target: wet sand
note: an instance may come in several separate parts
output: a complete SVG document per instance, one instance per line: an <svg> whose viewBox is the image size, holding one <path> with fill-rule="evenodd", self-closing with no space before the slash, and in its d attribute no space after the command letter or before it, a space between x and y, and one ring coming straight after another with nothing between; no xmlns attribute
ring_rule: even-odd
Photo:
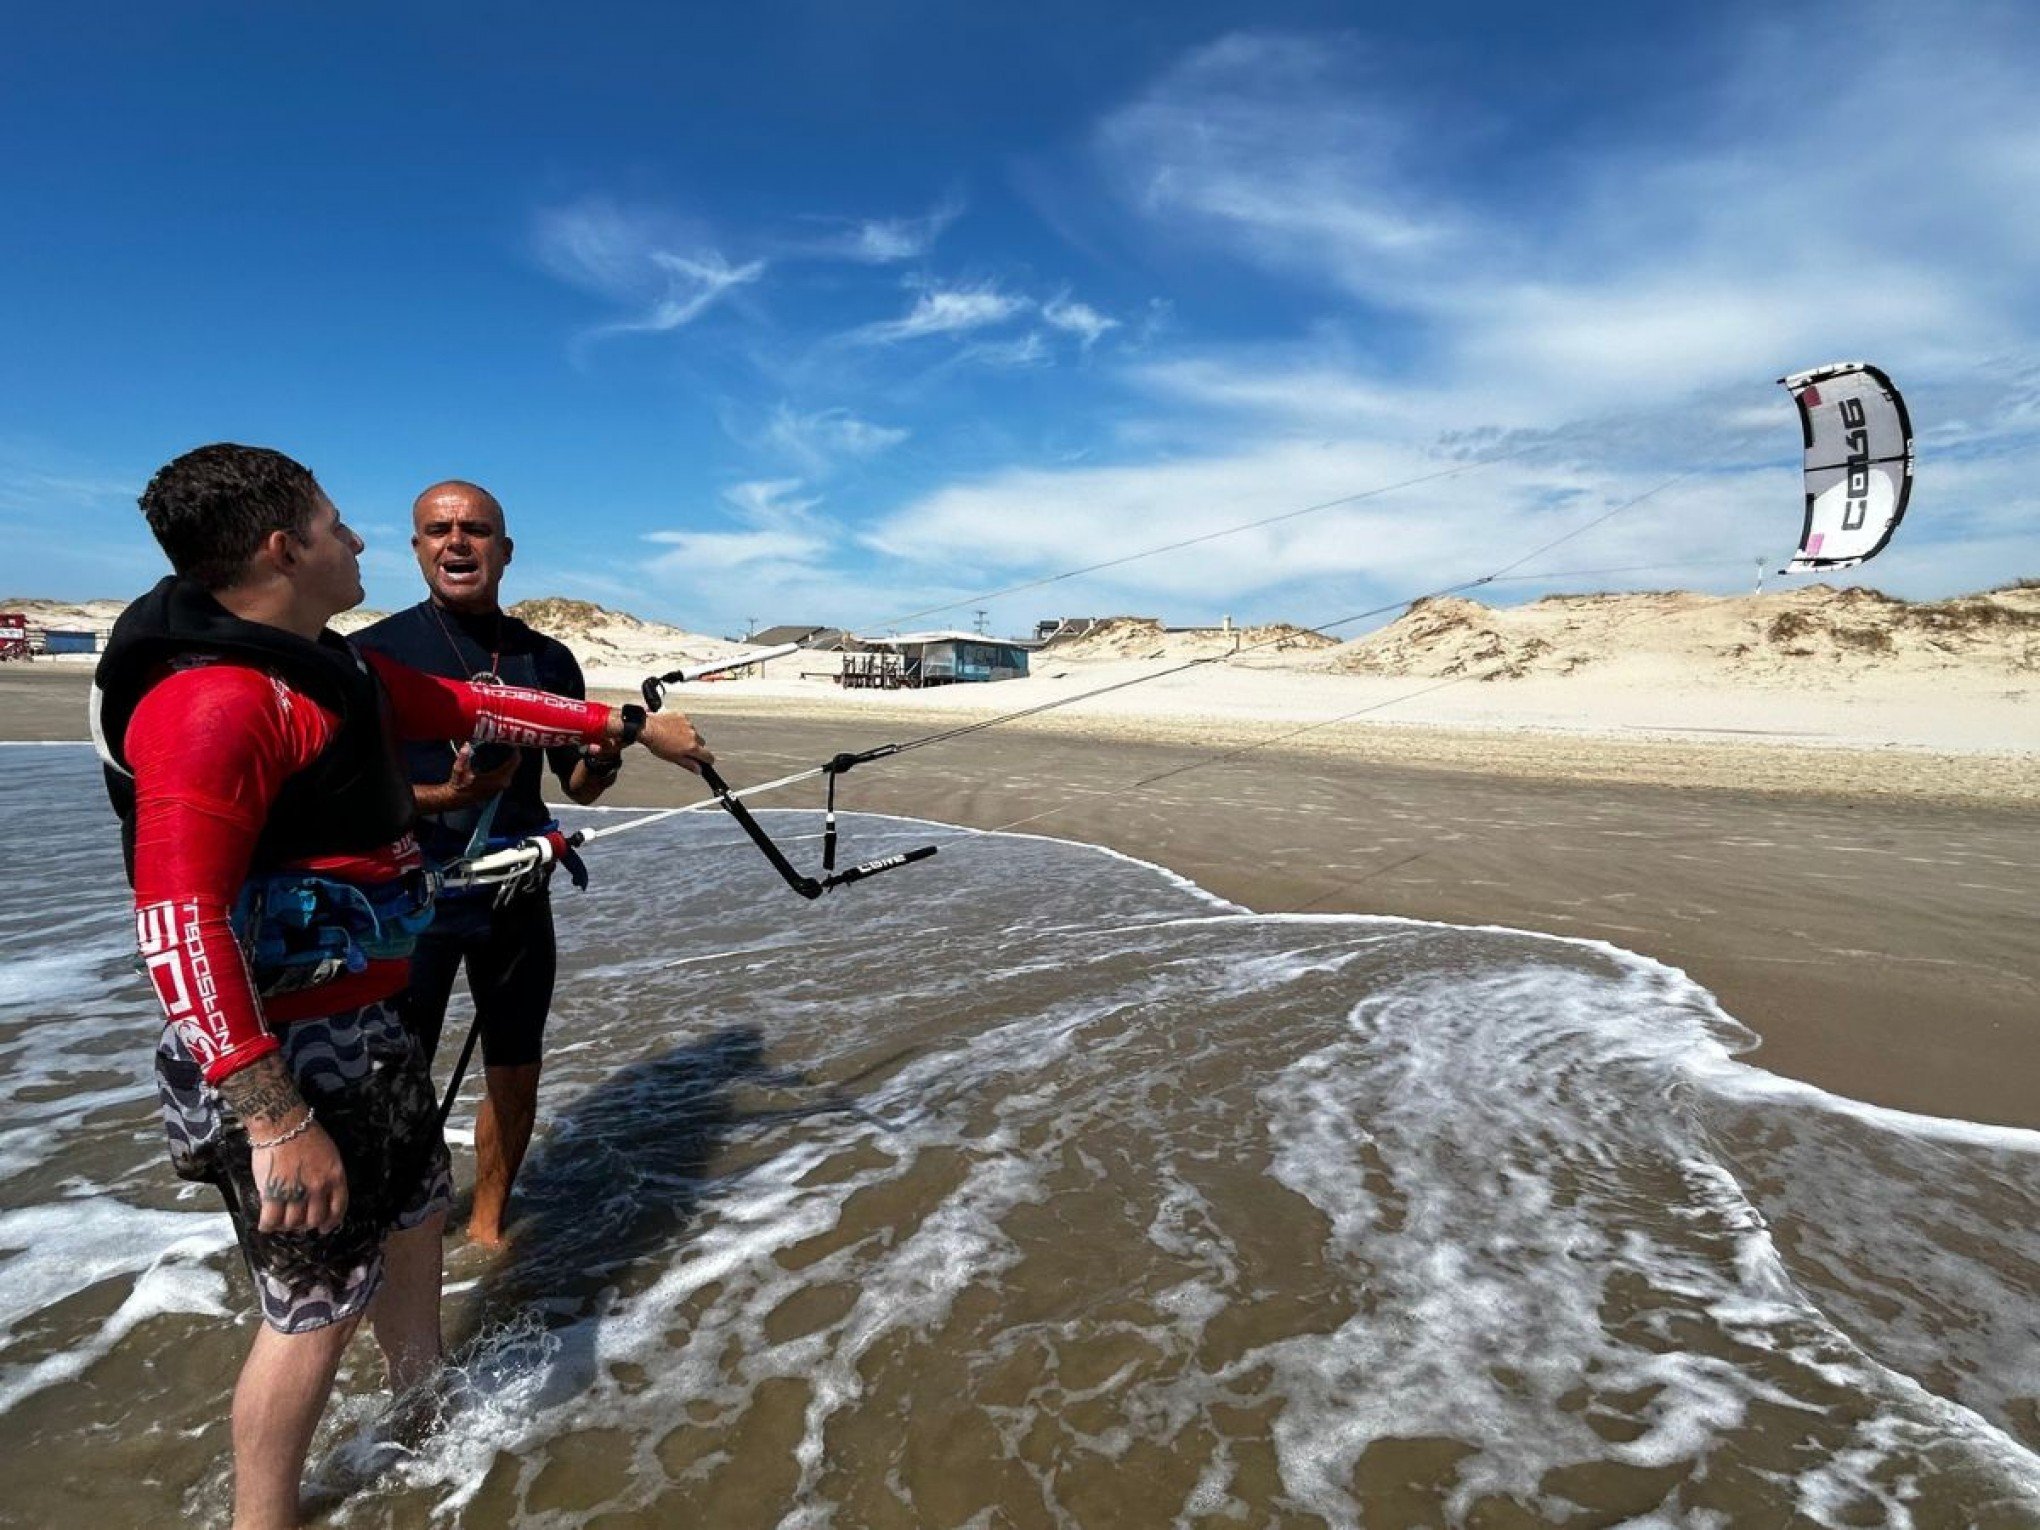
<svg viewBox="0 0 2040 1530"><path fill-rule="evenodd" d="M1869 763L1777 745L1700 758L1686 773L1699 780L1750 780L1773 790L1663 784L1678 757L1661 756L1656 779L1638 779L1591 738L1543 745L1506 735L1456 737L1447 756L1370 757L1364 742L1337 747L1323 735L1200 766L1239 733L1143 740L1067 714L966 737L857 770L843 780L840 807L1091 841L1161 864L1252 910L1378 913L1472 925L1495 924L1605 940L1684 969L1765 1040L1753 1062L1860 1100L1942 1116L2040 1129L2040 932L2040 810L1988 785L1972 797L1879 794ZM688 697L733 784L770 779L849 750L912 737L944 722L908 713L787 708L721 691ZM86 678L78 669L0 672L0 740L78 738ZM609 804L664 805L693 795L654 763L634 758ZM759 803L792 808L819 802L819 791L799 788ZM1811 775L1829 790L1788 789Z"/></svg>

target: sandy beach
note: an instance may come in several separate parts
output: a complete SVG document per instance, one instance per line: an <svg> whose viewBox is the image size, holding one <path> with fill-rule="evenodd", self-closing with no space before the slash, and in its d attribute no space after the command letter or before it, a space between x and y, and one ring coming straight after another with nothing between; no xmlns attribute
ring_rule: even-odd
<svg viewBox="0 0 2040 1530"><path fill-rule="evenodd" d="M850 808L1095 842L1165 866L1255 910L1368 912L1473 925L1501 925L1609 941L1686 970L1763 1038L1761 1065L1868 1102L1963 1119L2040 1128L2040 941L2031 915L2040 878L2040 739L2024 688L1963 675L1888 695L1864 685L1820 699L1748 686L1717 693L1522 678L1509 685L1254 668L1252 663L1215 665L904 755L847 776L841 802ZM898 742L1182 660L1169 656L1039 665L1031 681L910 693L847 692L793 675L694 686L683 697L737 785L771 779L845 750ZM0 670L0 739L79 739L89 669L75 663ZM661 806L681 798L670 777L629 769L610 803ZM797 789L764 805L798 808L820 799ZM595 665L597 683L626 676Z"/></svg>
<svg viewBox="0 0 2040 1530"><path fill-rule="evenodd" d="M842 779L843 865L936 842L937 860L811 904L792 895L714 808L589 844L590 893L556 892L563 980L548 1045L546 1121L504 1256L449 1243L449 1335L467 1376L451 1429L364 1484L337 1422L315 1474L377 1521L785 1524L792 1503L848 1523L1147 1523L1156 1503L1228 1506L1212 1517L1334 1523L2033 1523L2033 1321L2040 805L2028 621L1972 612L1634 597L1585 609L1424 610L1354 646L1125 625L997 685L844 692L827 653L677 693L738 787L804 772L842 751L903 746ZM30 1518L153 1524L225 1489L225 1401L241 1333L216 1321L233 1257L223 1219L175 1198L128 1054L151 1011L132 980L110 821L82 738L90 660L0 665L0 762L12 820L47 833L6 914L12 1225L41 1228L0 1396ZM695 637L567 612L561 626L606 700L701 653ZM819 782L757 799L796 864L818 865ZM698 781L633 753L607 808L705 802ZM351 1407L372 1410L380 1368L362 1339L340 1381Z"/></svg>

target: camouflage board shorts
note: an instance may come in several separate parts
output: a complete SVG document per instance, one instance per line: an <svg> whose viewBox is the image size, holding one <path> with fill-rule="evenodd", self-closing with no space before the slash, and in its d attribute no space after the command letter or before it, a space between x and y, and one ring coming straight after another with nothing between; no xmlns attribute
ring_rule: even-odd
<svg viewBox="0 0 2040 1530"><path fill-rule="evenodd" d="M348 1183L348 1212L340 1227L330 1234L257 1231L260 1210L246 1129L203 1077L173 1028L166 1027L155 1057L158 1091L173 1166L181 1178L213 1184L221 1192L253 1277L264 1320L282 1333L301 1333L354 1317L366 1307L383 1277L383 1244L390 1233L416 1227L451 1204L451 1171L426 1060L392 1005L378 1002L334 1015L296 1021L279 1029L285 1064L340 1152Z"/></svg>

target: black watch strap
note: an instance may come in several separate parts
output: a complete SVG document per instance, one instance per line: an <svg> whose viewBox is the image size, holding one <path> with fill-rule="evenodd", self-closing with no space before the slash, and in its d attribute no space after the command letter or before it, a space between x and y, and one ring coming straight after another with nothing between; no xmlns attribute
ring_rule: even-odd
<svg viewBox="0 0 2040 1530"><path fill-rule="evenodd" d="M627 748L636 743L647 722L647 711L640 705L626 703L619 709L622 720L622 730L619 742L619 748Z"/></svg>

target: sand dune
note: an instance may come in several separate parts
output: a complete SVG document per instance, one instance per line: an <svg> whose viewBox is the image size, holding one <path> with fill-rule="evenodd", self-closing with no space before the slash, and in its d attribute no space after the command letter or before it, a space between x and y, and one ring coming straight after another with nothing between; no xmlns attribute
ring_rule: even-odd
<svg viewBox="0 0 2040 1530"><path fill-rule="evenodd" d="M1106 620L1076 636L1056 639L1041 649L1041 662L1089 662L1119 659L1156 659L1181 660L1239 653L1304 654L1336 647L1336 639L1287 623L1250 627L1171 629L1151 618L1119 617Z"/></svg>
<svg viewBox="0 0 2040 1530"><path fill-rule="evenodd" d="M832 684L836 654L803 654L712 686L692 686L677 703L704 715L857 716L910 734L957 720L1049 706L1030 727L1218 748L1274 745L1308 753L1536 777L2040 803L2040 587L2010 588L1922 604L1818 585L1769 595L1721 597L1684 592L1559 596L1507 608L1454 598L1421 602L1383 629L1343 644L1294 626L1170 630L1151 620L1118 618L1039 650L1026 679L916 691L845 691ZM633 694L644 676L740 651L743 645L581 602L549 597L511 608L573 649L593 689ZM108 626L120 603L0 602L47 625ZM350 612L336 625L352 631L381 613Z"/></svg>
<svg viewBox="0 0 2040 1530"><path fill-rule="evenodd" d="M622 666L648 670L704 661L743 651L746 645L609 610L590 602L545 596L508 607L511 614L566 643L585 668ZM0 598L0 612L23 613L32 627L103 632L111 627L126 603L116 599L65 602L29 597ZM349 634L382 619L389 612L361 606L336 618L333 627Z"/></svg>
<svg viewBox="0 0 2040 1530"><path fill-rule="evenodd" d="M1928 603L1903 602L1873 590L1817 585L1768 595L1717 597L1684 592L1554 596L1514 608L1490 608L1470 599L1448 598L1420 602L1389 628L1341 646L1324 659L1325 667L1342 673L1435 677L1466 675L1485 681L1573 675L1586 670L1655 674L1674 665L1683 683L1798 687L1932 674L2040 683L2040 588L2012 588Z"/></svg>
<svg viewBox="0 0 2040 1530"><path fill-rule="evenodd" d="M1453 596L1419 602L1392 624L1347 643L1291 624L1173 630L1149 618L1118 617L1040 649L1035 668L1233 657L1258 669L1359 676L1475 680L1488 683L1580 676L1597 680L1674 678L1682 686L1763 688L1904 683L1931 674L1940 683L1980 683L2000 690L2040 687L2040 586L2011 587L1934 602L1906 602L1869 589L1817 585L1765 595L1722 597L1680 591L1553 596L1509 608ZM746 645L564 597L542 597L512 605L510 613L566 643L585 668L668 668L741 653ZM123 608L119 600L63 602L24 597L0 599L0 611L22 612L38 627L105 629ZM355 631L387 613L363 607L337 618L338 631ZM813 669L831 668L819 655Z"/></svg>

